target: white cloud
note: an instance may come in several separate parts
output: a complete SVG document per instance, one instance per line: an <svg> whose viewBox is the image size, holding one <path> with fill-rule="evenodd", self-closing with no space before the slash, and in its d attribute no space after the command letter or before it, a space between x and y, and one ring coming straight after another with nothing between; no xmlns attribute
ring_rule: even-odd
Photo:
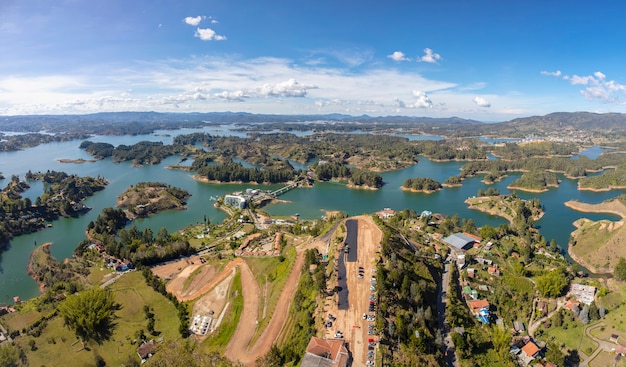
<svg viewBox="0 0 626 367"><path fill-rule="evenodd" d="M402 61L409 61L410 59L406 57L406 56L403 52L399 51L396 51L391 54L387 56L389 58L397 62Z"/></svg>
<svg viewBox="0 0 626 367"><path fill-rule="evenodd" d="M191 16L184 18L184 22L189 25L194 26L198 26L202 20L206 18L205 16L189 17Z"/></svg>
<svg viewBox="0 0 626 367"><path fill-rule="evenodd" d="M473 99L473 102L480 107L490 107L491 105L489 101L482 97L478 96Z"/></svg>
<svg viewBox="0 0 626 367"><path fill-rule="evenodd" d="M415 90L412 92L413 96L417 98L417 99L414 104L415 107L420 108L431 108L433 107L433 103L430 99L426 94L426 93L422 91Z"/></svg>
<svg viewBox="0 0 626 367"><path fill-rule="evenodd" d="M418 61L430 63L438 63L438 61L443 60L443 59L440 54L436 53L431 49L429 48L425 48L424 51L424 55L418 58Z"/></svg>
<svg viewBox="0 0 626 367"><path fill-rule="evenodd" d="M241 102L245 101L246 98L249 98L249 96L245 94L242 90L232 92L224 91L217 93L214 94L214 98L215 97L228 101L234 101Z"/></svg>
<svg viewBox="0 0 626 367"><path fill-rule="evenodd" d="M395 105L400 108L415 109L417 108L422 109L433 109L434 105L430 98L429 98L425 92L418 90L412 90L412 94L416 99L414 103L407 103L402 100L398 98L394 98Z"/></svg>
<svg viewBox="0 0 626 367"><path fill-rule="evenodd" d="M319 87L312 85L304 85L300 84L293 78L286 81L275 84L266 84L261 88L260 93L264 95L271 96L298 97L306 97L308 89L315 89Z"/></svg>
<svg viewBox="0 0 626 367"><path fill-rule="evenodd" d="M581 95L586 99L591 101L598 100L604 103L615 103L619 104L623 103L620 98L622 94L626 94L626 85L618 83L613 80L607 80L605 74L599 71L596 72L591 75L582 76L576 75L562 75L559 70L555 73L540 72L543 75L551 75L559 77L570 82L571 85L580 85L586 87L580 90Z"/></svg>
<svg viewBox="0 0 626 367"><path fill-rule="evenodd" d="M541 75L550 76L558 77L562 76L562 72L559 70L553 72L545 71L541 71L540 73Z"/></svg>
<svg viewBox="0 0 626 367"><path fill-rule="evenodd" d="M225 37L227 36L219 35L213 30L209 28L197 28L196 32L194 36L199 38L204 41L209 41L214 40L219 41L228 39Z"/></svg>
<svg viewBox="0 0 626 367"><path fill-rule="evenodd" d="M119 65L92 65L73 70L70 74L41 77L24 76L0 77L0 114L81 113L104 111L171 111L190 112L233 111L233 102L238 102L236 111L256 113L346 113L356 115L366 114L378 116L398 113L398 107L403 114L415 116L448 117L454 115L494 121L511 114L504 109L523 109L538 102L533 99L518 95L508 97L479 94L493 104L496 99L501 109L478 108L472 100L478 92L463 90L463 86L444 80L429 79L413 71L405 71L377 66L349 72L343 66L329 67L298 64L289 59L268 57L249 59L203 56L190 58L135 62L120 68ZM393 99L398 96L405 100Z"/></svg>

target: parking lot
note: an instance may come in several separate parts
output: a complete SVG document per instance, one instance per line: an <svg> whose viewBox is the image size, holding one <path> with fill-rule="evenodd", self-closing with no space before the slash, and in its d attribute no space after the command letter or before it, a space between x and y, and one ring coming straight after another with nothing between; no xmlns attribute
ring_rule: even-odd
<svg viewBox="0 0 626 367"><path fill-rule="evenodd" d="M342 291L327 300L325 309L326 315L326 321L331 321L333 325L326 328L326 338L343 337L347 342L353 358L353 366L368 366L374 359L378 338L373 328L377 303L377 299L375 291L376 273L376 261L382 234L370 217L362 216L346 221L347 229L346 240L352 235L353 244L347 253L340 251L338 255L338 274L341 268L340 279L337 280L337 286L342 287ZM348 261L348 257L342 255L355 254L353 261ZM341 297L347 298L347 302L341 299ZM328 319L329 313L333 317ZM348 228L348 222L352 223Z"/></svg>

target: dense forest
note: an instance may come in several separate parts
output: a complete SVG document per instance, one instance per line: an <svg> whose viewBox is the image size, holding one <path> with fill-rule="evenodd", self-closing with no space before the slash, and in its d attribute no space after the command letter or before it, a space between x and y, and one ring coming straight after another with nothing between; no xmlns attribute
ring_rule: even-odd
<svg viewBox="0 0 626 367"><path fill-rule="evenodd" d="M383 186L383 182L382 177L378 174L371 172L354 168L349 168L346 164L339 162L329 162L321 161L312 165L312 168L318 180L327 181L332 179L345 180L347 179L349 183L355 186L367 186L373 188L379 188Z"/></svg>
<svg viewBox="0 0 626 367"><path fill-rule="evenodd" d="M262 183L280 183L287 182L294 179L300 172L288 168L280 169L271 169L261 170L257 168L246 168L240 163L231 161L226 163L210 165L208 164L197 169L197 175L202 178L212 181L223 182L240 182L247 183L251 182Z"/></svg>
<svg viewBox="0 0 626 367"><path fill-rule="evenodd" d="M122 209L105 208L95 221L89 223L87 229L88 237L104 246L106 253L120 259L128 259L137 265L147 265L179 257L194 252L187 241L182 239L179 234L169 234L165 228L161 228L156 236L149 227L142 231L133 226L127 229L128 219ZM75 252L79 255L86 251L89 241L85 240L79 244Z"/></svg>
<svg viewBox="0 0 626 367"><path fill-rule="evenodd" d="M381 351L385 362L389 361L389 365L418 366L442 366L444 356L442 350L443 341L441 331L438 327L437 312L437 283L441 276L441 265L425 258L418 257L393 230L375 218L383 229L382 254L389 261L378 263L376 288L378 300L376 327L381 336Z"/></svg>
<svg viewBox="0 0 626 367"><path fill-rule="evenodd" d="M559 179L555 173L543 171L530 171L528 172L524 172L520 177L510 184L509 188L515 188L523 190L534 191L546 191L550 187L558 187L559 183Z"/></svg>
<svg viewBox="0 0 626 367"><path fill-rule="evenodd" d="M80 146L81 149L85 149L89 154L99 159L111 157L117 162L132 161L134 165L154 164L158 164L164 159L175 154L186 153L184 147L177 145L166 145L161 142L154 142L142 141L132 145L120 145L114 148L111 144L105 143L95 143L88 141L84 141Z"/></svg>

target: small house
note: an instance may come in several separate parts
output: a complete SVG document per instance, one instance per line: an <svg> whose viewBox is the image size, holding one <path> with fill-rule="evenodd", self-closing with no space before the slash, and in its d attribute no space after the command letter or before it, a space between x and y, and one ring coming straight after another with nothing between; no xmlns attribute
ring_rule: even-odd
<svg viewBox="0 0 626 367"><path fill-rule="evenodd" d="M153 339L149 341L145 342L137 349L137 353L143 363L144 362L155 353L155 343Z"/></svg>
<svg viewBox="0 0 626 367"><path fill-rule="evenodd" d="M484 308L489 309L490 305L488 301L484 300L473 300L469 302L468 301L468 305L473 315L478 315L479 311Z"/></svg>

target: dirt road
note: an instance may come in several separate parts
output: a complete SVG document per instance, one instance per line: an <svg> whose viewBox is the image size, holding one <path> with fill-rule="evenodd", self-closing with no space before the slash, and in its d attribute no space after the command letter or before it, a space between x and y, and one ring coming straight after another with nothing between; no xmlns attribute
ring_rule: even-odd
<svg viewBox="0 0 626 367"><path fill-rule="evenodd" d="M248 345L256 330L258 320L258 316L260 293L260 289L249 267L240 257L235 260L241 260L239 265L241 274L242 289L244 302L243 309L237 326L234 333L231 338L225 353L226 357L234 361L247 359L248 349ZM254 358L251 362L254 363Z"/></svg>
<svg viewBox="0 0 626 367"><path fill-rule="evenodd" d="M230 342L225 355L233 361L239 361L245 366L252 366L258 357L265 355L270 349L276 340L285 323L288 314L291 301L295 292L304 261L304 251L298 251L296 259L269 323L257 341L253 346L249 346L250 341L256 330L256 324L258 317L258 311L259 293L252 297L252 302L248 302L245 291L246 285L242 276L244 291L244 310L238 326ZM254 315L254 320L244 321L243 313L249 316ZM260 292L255 280L252 278L255 284L257 292Z"/></svg>

